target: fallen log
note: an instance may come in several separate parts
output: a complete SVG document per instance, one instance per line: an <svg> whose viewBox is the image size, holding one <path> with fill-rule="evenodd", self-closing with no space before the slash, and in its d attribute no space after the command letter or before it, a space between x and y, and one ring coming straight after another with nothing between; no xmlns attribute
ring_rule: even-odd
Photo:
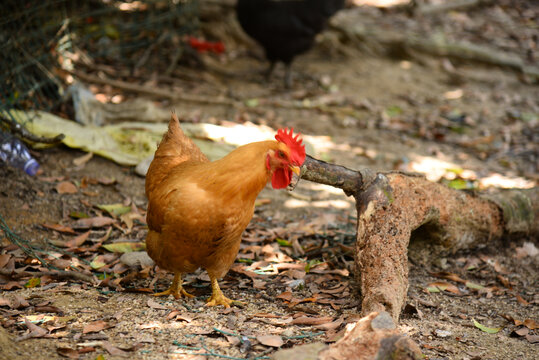
<svg viewBox="0 0 539 360"><path fill-rule="evenodd" d="M539 234L539 224L536 219L539 212L539 189L515 190L499 190L480 195L452 189L437 183L433 183L418 175L399 172L376 173L367 169L356 171L341 166L320 161L308 156L302 168L300 178L341 188L347 195L355 197L358 216L356 251L356 276L359 284L358 295L361 300L361 313L365 315L373 311L388 311L396 322L405 303L408 286L408 253L428 251L428 257L434 257L443 253L453 253L458 250L492 244L497 239ZM291 188L297 184L298 178ZM412 241L413 247L408 249Z"/></svg>

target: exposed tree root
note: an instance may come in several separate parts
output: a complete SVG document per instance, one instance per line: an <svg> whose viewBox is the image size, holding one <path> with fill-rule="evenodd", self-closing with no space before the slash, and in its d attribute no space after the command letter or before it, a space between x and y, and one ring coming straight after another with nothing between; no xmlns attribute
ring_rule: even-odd
<svg viewBox="0 0 539 360"><path fill-rule="evenodd" d="M357 278L360 285L361 312L365 315L373 311L388 311L396 321L405 302L408 285L408 252L411 239L415 241L411 254L429 249L429 255L486 245L497 239L526 234L539 235L539 225L536 219L539 212L539 189L499 191L480 196L466 192L454 190L412 174L397 173L375 174L368 169L357 172L337 165L327 163L308 157L302 168L301 178L341 188L346 194L355 196L358 215L356 252Z"/></svg>

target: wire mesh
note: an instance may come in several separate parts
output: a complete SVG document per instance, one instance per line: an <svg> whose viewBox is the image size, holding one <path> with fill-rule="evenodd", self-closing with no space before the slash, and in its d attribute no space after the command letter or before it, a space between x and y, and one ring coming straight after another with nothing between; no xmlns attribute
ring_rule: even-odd
<svg viewBox="0 0 539 360"><path fill-rule="evenodd" d="M198 28L198 0L143 0L139 1L91 0L4 0L1 7L0 24L0 116L10 120L10 109L30 110L35 109L52 111L64 100L66 71L72 70L74 59L82 57L94 64L120 65L134 70L141 65L151 66L148 56L150 49L157 58L162 48L169 52L163 56L169 56L172 47L176 50L181 46L180 36L193 33Z"/></svg>

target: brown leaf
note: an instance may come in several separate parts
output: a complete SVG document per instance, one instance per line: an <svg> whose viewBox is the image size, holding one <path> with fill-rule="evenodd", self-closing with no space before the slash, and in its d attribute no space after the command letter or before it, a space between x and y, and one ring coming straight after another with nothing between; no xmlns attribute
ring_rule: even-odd
<svg viewBox="0 0 539 360"><path fill-rule="evenodd" d="M529 329L525 327L523 327L521 328L516 330L513 332L519 336L524 336L528 335L529 331Z"/></svg>
<svg viewBox="0 0 539 360"><path fill-rule="evenodd" d="M456 294L460 295L461 293L459 289L454 285L446 282L433 282L428 285L428 288L436 288L440 290L441 291L447 291Z"/></svg>
<svg viewBox="0 0 539 360"><path fill-rule="evenodd" d="M332 330L336 330L344 321L344 317L341 316L340 318L332 322L329 322L318 325L315 326L316 329L324 330L325 331Z"/></svg>
<svg viewBox="0 0 539 360"><path fill-rule="evenodd" d="M528 334L527 336L526 334L526 339L529 343L536 344L534 343L539 343L539 335L532 335Z"/></svg>
<svg viewBox="0 0 539 360"><path fill-rule="evenodd" d="M11 290L15 288L16 288L20 289L24 287L16 281L9 281L8 283L4 285L0 285L0 289L5 290Z"/></svg>
<svg viewBox="0 0 539 360"><path fill-rule="evenodd" d="M129 356L129 354L113 345L111 343L107 341L103 341L102 343L102 347L111 355L116 356L120 356L124 357L125 356Z"/></svg>
<svg viewBox="0 0 539 360"><path fill-rule="evenodd" d="M150 298L150 299L147 300L147 305L152 308L154 309L158 309L163 310L169 309L170 308L166 306L161 304Z"/></svg>
<svg viewBox="0 0 539 360"><path fill-rule="evenodd" d="M93 156L93 152L92 154L91 152L84 155L74 159L72 161L75 166L80 166L86 164Z"/></svg>
<svg viewBox="0 0 539 360"><path fill-rule="evenodd" d="M97 179L98 182L103 185L112 185L116 183L117 182L116 179L112 178L104 177L102 177Z"/></svg>
<svg viewBox="0 0 539 360"><path fill-rule="evenodd" d="M4 268L8 263L11 257L11 255L9 254L0 254L0 268Z"/></svg>
<svg viewBox="0 0 539 360"><path fill-rule="evenodd" d="M108 323L102 320L99 320L85 325L83 329L83 334L91 333L94 332L98 332L102 330L110 327Z"/></svg>
<svg viewBox="0 0 539 360"><path fill-rule="evenodd" d="M286 301L290 301L292 298L292 293L290 291L286 291L276 296L277 299L281 299Z"/></svg>
<svg viewBox="0 0 539 360"><path fill-rule="evenodd" d="M274 347L281 347L284 343L283 338L282 340L281 336L275 335L260 335L262 336L257 336L256 338L262 345Z"/></svg>
<svg viewBox="0 0 539 360"><path fill-rule="evenodd" d="M11 307L11 305L12 305L10 300L6 298L2 297L0 297L0 307L3 306Z"/></svg>
<svg viewBox="0 0 539 360"><path fill-rule="evenodd" d="M57 352L60 356L72 359L78 359L80 355L78 351L74 349L62 347L58 348L57 347Z"/></svg>
<svg viewBox="0 0 539 360"><path fill-rule="evenodd" d="M531 330L535 330L535 329L539 328L539 325L535 320L531 319L526 319L525 321L524 319L524 324L527 328Z"/></svg>
<svg viewBox="0 0 539 360"><path fill-rule="evenodd" d="M184 321L188 323L189 323L193 321L193 318L190 317L185 315L180 314L176 314L174 318L174 320L179 321Z"/></svg>
<svg viewBox="0 0 539 360"><path fill-rule="evenodd" d="M76 234L76 232L70 227L58 224L51 224L45 223L41 225L47 228L60 232L72 234Z"/></svg>
<svg viewBox="0 0 539 360"><path fill-rule="evenodd" d="M86 229L96 227L101 227L113 224L115 221L114 219L107 217L100 216L96 217L88 218L83 218L78 220L73 224L73 228L78 229Z"/></svg>
<svg viewBox="0 0 539 360"><path fill-rule="evenodd" d="M431 273L432 276L444 279L451 280L457 282L466 283L466 280L462 279L459 275L453 273L442 271L443 272Z"/></svg>
<svg viewBox="0 0 539 360"><path fill-rule="evenodd" d="M72 183L68 181L64 181L57 184L56 189L59 194L73 194L78 192L78 190L76 186Z"/></svg>
<svg viewBox="0 0 539 360"><path fill-rule="evenodd" d="M269 318L280 318L280 316L274 314L266 313L256 313L252 315L252 317Z"/></svg>
<svg viewBox="0 0 539 360"><path fill-rule="evenodd" d="M295 325L318 325L334 321L332 317L314 317L302 316L292 320L294 321L290 322Z"/></svg>
<svg viewBox="0 0 539 360"><path fill-rule="evenodd" d="M12 306L10 306L14 309L20 309L25 308L30 306L30 305L26 299L19 295L15 295L13 300L12 302Z"/></svg>
<svg viewBox="0 0 539 360"><path fill-rule="evenodd" d="M522 297L521 295L517 294L515 296L518 302L523 305L526 306L528 306L530 303L523 298Z"/></svg>
<svg viewBox="0 0 539 360"><path fill-rule="evenodd" d="M48 334L48 331L34 324L26 318L24 320L25 324L30 332L21 336L21 337L17 338L16 341L21 341L25 340L29 338L39 338L43 337Z"/></svg>
<svg viewBox="0 0 539 360"><path fill-rule="evenodd" d="M75 237L71 239L65 243L66 247L71 248L75 248L81 246L88 238L91 231L90 230L86 232Z"/></svg>
<svg viewBox="0 0 539 360"><path fill-rule="evenodd" d="M62 310L55 306L35 306L34 309L34 311L38 312L47 313L56 313L61 314L65 313Z"/></svg>
<svg viewBox="0 0 539 360"><path fill-rule="evenodd" d="M503 286L510 290L512 290L512 286L508 279L505 277L499 274L497 275L497 279L501 282Z"/></svg>

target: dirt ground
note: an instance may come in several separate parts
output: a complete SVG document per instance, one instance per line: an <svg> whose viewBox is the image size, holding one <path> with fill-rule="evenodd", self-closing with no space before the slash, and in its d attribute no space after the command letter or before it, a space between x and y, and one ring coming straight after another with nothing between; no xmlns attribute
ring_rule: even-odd
<svg viewBox="0 0 539 360"><path fill-rule="evenodd" d="M358 300L353 297L353 257L348 250L354 243L356 215L353 200L333 188L301 181L293 193L264 188L252 222L245 234L237 263L221 283L226 296L245 302L240 308L206 308L204 304L211 291L207 276L201 270L185 278L186 288L197 296L192 299L152 298L148 292L166 288L173 277L150 266L126 265L117 252L109 252L99 245L143 242L146 234L144 180L131 169L96 156L78 165L73 163L85 153L62 146L33 152L44 170L36 178L0 165L0 216L19 237L44 249L40 256L60 268L70 267L99 278L94 284L47 275L46 269L3 236L0 251L0 268L42 272L40 276L14 278L0 274L1 359L103 358L110 359L129 357L140 359L268 358L279 346L275 336L265 340L261 335L278 335L285 349L304 342L335 341L346 324L358 319ZM174 109L192 122L248 121L273 128L291 126L314 139L308 152L321 159L357 169L367 167L380 171L398 169L424 173L429 179L466 187L502 186L506 187L537 186L539 93L537 85L527 83L512 71L471 63L454 63L465 77L459 84L443 68L444 58L394 59L356 52L357 56L327 51L323 38L316 48L296 60L293 89L283 89L280 67L268 84L256 73L232 78L213 73L201 73L199 82L174 83L185 92L214 98L257 99L260 105L233 106L162 101L158 105ZM535 359L538 350L539 262L535 238L505 239L485 248L426 258L411 255L408 301L397 327L418 343L427 359ZM260 69L266 65L240 49L222 61L231 72ZM113 221L81 229L73 226L82 215L107 217ZM130 208L131 220L96 207L119 203ZM57 245L88 232L87 239L70 248ZM94 88L108 97L122 93L112 88ZM67 192L60 184L69 181L76 190ZM247 266L255 266L257 276L246 274ZM278 105L294 101L300 104L294 108ZM72 228L67 230L43 225L59 224ZM473 321L492 329L491 333L481 330ZM91 266L97 255L104 266Z"/></svg>

